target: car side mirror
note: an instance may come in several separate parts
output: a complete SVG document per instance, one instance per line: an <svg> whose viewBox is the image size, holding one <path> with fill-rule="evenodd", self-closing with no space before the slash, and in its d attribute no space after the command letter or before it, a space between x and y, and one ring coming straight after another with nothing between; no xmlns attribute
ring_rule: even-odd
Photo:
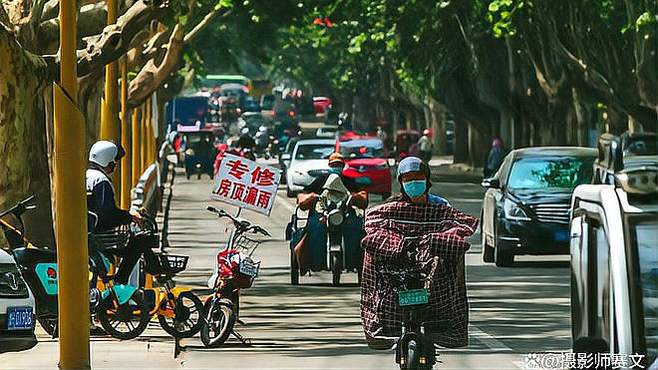
<svg viewBox="0 0 658 370"><path fill-rule="evenodd" d="M285 153L281 155L281 159L285 161L287 160L291 160L291 155L287 153Z"/></svg>
<svg viewBox="0 0 658 370"><path fill-rule="evenodd" d="M494 189L500 188L500 183L499 179L493 178L487 178L489 179L485 179L481 182L481 186L487 188L496 188Z"/></svg>

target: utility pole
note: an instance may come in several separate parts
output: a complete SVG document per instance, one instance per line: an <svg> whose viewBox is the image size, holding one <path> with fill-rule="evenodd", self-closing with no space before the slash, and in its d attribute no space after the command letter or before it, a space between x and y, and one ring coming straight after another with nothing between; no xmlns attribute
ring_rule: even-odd
<svg viewBox="0 0 658 370"><path fill-rule="evenodd" d="M132 176L131 167L131 154L132 150L131 135L129 121L129 114L127 94L128 84L127 58L124 56L121 61L121 121L121 144L126 153L125 157L122 161L120 168L121 178L121 194L120 196L122 209L129 209L131 199L130 189L132 189L131 176Z"/></svg>
<svg viewBox="0 0 658 370"><path fill-rule="evenodd" d="M101 99L101 116L100 139L105 140L112 141L117 144L119 143L119 127L117 121L119 111L118 104L117 77L118 73L118 62L113 62L105 66L105 79L104 98ZM116 23L118 9L117 0L107 0L107 26ZM122 194L121 183L119 180L119 171L115 171L111 176L115 188ZM121 199L120 195L118 198Z"/></svg>
<svg viewBox="0 0 658 370"><path fill-rule="evenodd" d="M77 59L76 55L77 35L77 8L75 0L60 0L59 5L60 39L60 84L55 83L53 87L54 101L54 167L55 207L55 230L57 250L58 274L58 304L59 364L60 369L90 369L89 338L89 282L86 220L87 216L85 182L86 153L85 136L85 121L77 106Z"/></svg>

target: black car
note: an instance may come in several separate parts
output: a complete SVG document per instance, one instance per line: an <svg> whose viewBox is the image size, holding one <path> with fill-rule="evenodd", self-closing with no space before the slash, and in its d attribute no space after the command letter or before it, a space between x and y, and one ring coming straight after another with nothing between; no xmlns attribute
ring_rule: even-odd
<svg viewBox="0 0 658 370"><path fill-rule="evenodd" d="M482 227L482 252L484 262L494 262L498 266L511 266L514 261L514 256L527 254L536 255L569 254L569 216L570 201L573 190L577 185L591 183L594 161L597 157L597 150L592 148L570 147L543 147L514 150L507 155L500 168L494 176L483 181L481 185L487 188L483 201L481 221Z"/></svg>

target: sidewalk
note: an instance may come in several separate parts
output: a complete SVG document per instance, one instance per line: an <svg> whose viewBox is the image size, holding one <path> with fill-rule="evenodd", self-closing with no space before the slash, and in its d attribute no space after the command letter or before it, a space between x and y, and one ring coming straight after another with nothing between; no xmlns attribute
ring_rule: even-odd
<svg viewBox="0 0 658 370"><path fill-rule="evenodd" d="M482 180L483 168L474 168L464 164L453 164L453 156L433 156L429 163L433 181L448 182L462 182L479 184Z"/></svg>
<svg viewBox="0 0 658 370"><path fill-rule="evenodd" d="M157 337L149 336L130 341L121 341L106 337L92 337L90 342L92 369L174 369L182 367L183 358L173 359L174 343L171 337ZM38 345L28 351L0 354L1 368L9 370L38 369L58 370L59 349L57 340L50 339L45 332L41 331L39 326L37 335L39 340ZM158 325L152 321L151 326Z"/></svg>

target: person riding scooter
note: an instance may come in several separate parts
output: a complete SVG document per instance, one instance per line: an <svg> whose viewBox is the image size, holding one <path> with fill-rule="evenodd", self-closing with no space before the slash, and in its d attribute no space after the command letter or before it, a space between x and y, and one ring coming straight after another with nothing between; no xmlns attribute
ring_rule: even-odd
<svg viewBox="0 0 658 370"><path fill-rule="evenodd" d="M303 272L309 269L313 270L325 265L327 229L327 221L324 217L324 210L327 205L327 200L337 202L350 200L346 206L361 209L367 208L368 200L367 192L360 189L354 181L341 175L345 163L340 153L333 153L329 158L330 172L319 176L302 191L304 192L297 197L300 210L309 210L307 226L307 238L303 238L299 248L295 248L300 264L300 271ZM358 217L355 213L351 213L344 224L351 229L345 241L347 252L346 256L355 256L354 250L358 251L359 257L358 263L360 266L360 252L358 245L363 226L362 217ZM304 266L304 261L308 262L308 266ZM358 238L353 241L353 237Z"/></svg>
<svg viewBox="0 0 658 370"><path fill-rule="evenodd" d="M421 284L425 286L429 293L427 308L418 320L425 329L425 333L434 344L452 348L468 345L468 304L466 292L464 256L470 245L466 239L476 231L478 220L450 206L444 198L428 193L431 186L429 166L417 157L407 157L399 163L397 177L402 193L367 211L365 222L365 236L361 242L364 253L361 305L361 317L367 343L372 348L379 349L390 348L402 332L403 310L399 305L397 292L385 272L403 267L423 272Z"/></svg>
<svg viewBox="0 0 658 370"><path fill-rule="evenodd" d="M110 141L98 141L91 147L89 155L89 164L86 173L87 206L88 211L96 216L95 222L89 222L90 232L100 233L109 231L121 225L127 225L134 221L140 225L143 217L135 210L128 211L118 208L116 204L114 188L109 177L115 170L117 162L125 155L125 151ZM130 273L141 255L144 254L148 267L152 272L157 264L157 259L148 244L139 242L134 238L120 255L123 259L115 276L115 282L122 284L127 283Z"/></svg>

